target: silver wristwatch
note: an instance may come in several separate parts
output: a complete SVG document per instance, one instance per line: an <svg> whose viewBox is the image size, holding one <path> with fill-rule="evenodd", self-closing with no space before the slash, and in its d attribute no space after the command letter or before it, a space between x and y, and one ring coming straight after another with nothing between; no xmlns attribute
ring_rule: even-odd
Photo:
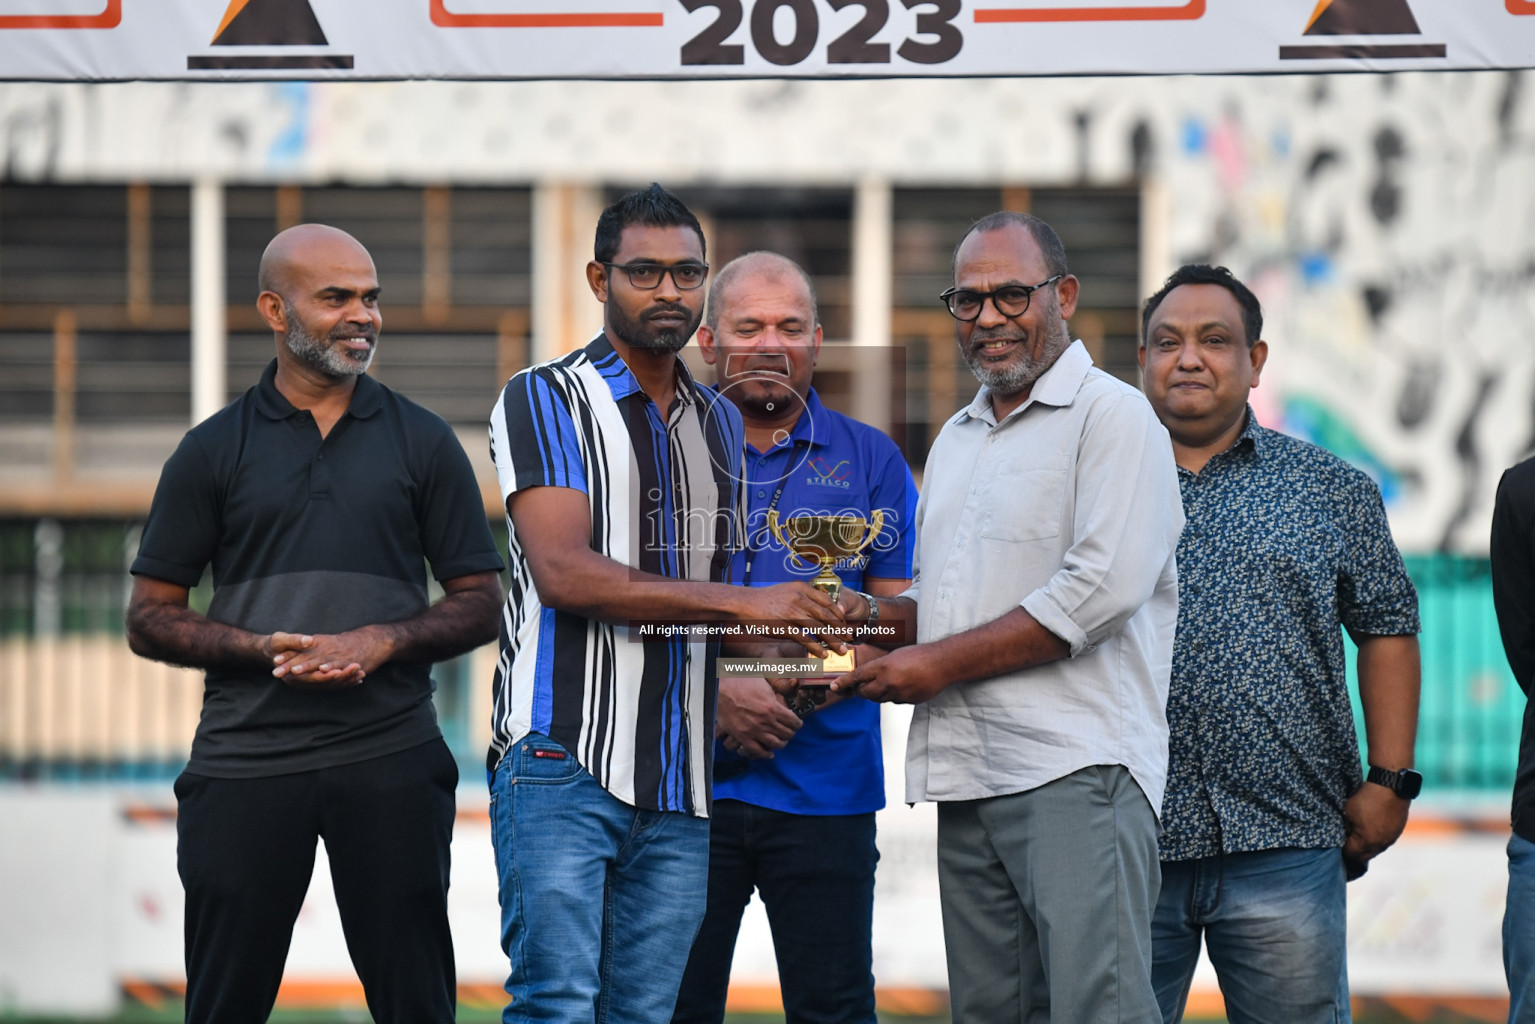
<svg viewBox="0 0 1535 1024"><path fill-rule="evenodd" d="M877 599L866 592L855 590L855 593L865 600L868 610L868 615L863 625L855 635L855 641L868 633L871 627L877 625L880 615L879 605Z"/></svg>

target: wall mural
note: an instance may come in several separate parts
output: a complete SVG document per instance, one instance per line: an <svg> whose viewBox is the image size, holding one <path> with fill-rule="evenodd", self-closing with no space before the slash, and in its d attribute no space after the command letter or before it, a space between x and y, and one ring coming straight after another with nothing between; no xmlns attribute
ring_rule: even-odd
<svg viewBox="0 0 1535 1024"><path fill-rule="evenodd" d="M1168 183L1172 261L1205 260L1226 264L1253 286L1265 305L1272 363L1254 401L1262 422L1321 444L1364 469L1380 482L1400 545L1407 550L1485 553L1493 494L1500 471L1535 449L1535 100L1527 73L1467 76L1371 76L1188 84L1200 101L1138 119L1125 134L1130 160Z"/></svg>

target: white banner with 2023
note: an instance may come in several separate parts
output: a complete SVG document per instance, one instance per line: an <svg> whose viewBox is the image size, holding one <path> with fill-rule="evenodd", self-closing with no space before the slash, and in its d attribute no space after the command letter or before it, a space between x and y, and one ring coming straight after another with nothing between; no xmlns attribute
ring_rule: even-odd
<svg viewBox="0 0 1535 1024"><path fill-rule="evenodd" d="M1262 73L1535 67L1535 0L1152 0L367 0L10 0L0 0L0 79L78 80L363 79L472 79L1003 76L1109 74Z"/></svg>

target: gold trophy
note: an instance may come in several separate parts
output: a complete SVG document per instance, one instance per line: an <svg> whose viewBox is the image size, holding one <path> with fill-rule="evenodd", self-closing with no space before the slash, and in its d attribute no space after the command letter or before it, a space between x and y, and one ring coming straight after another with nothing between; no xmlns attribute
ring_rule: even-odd
<svg viewBox="0 0 1535 1024"><path fill-rule="evenodd" d="M856 515L803 515L781 520L776 509L767 512L767 524L774 537L788 549L796 561L807 565L819 563L820 573L810 582L834 601L839 599L842 583L833 570L836 564L859 555L881 532L884 515L879 509L872 512L872 522ZM824 667L827 680L855 668L852 653L840 654L833 652L824 657Z"/></svg>

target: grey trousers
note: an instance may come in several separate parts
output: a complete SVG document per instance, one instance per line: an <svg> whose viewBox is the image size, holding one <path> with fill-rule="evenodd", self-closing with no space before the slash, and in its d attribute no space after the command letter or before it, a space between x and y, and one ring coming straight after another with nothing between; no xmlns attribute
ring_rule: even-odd
<svg viewBox="0 0 1535 1024"><path fill-rule="evenodd" d="M977 800L939 803L938 865L953 1021L964 1024L1160 1024L1161 1016L1151 983L1151 920L1160 887L1156 816L1126 767L1111 765L1086 768L1027 792Z"/></svg>

